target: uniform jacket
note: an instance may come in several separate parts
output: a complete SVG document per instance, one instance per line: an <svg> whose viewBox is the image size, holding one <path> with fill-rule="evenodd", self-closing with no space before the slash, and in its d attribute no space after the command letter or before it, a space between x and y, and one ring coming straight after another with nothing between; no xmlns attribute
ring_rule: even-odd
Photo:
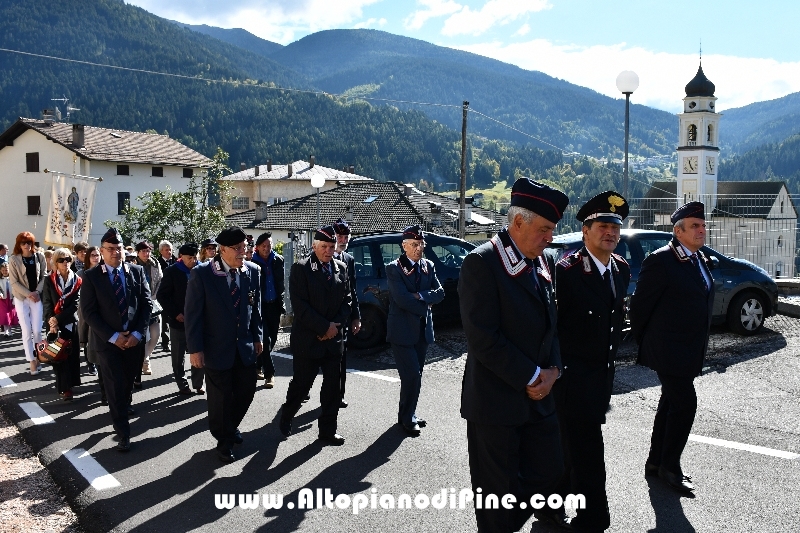
<svg viewBox="0 0 800 533"><path fill-rule="evenodd" d="M390 301L387 324L387 341L393 344L406 345L414 345L419 341L420 327L420 319L425 318L425 341L430 344L434 342L434 334L431 305L440 303L444 298L444 291L436 275L433 262L421 257L419 262L421 278L419 292L415 285L415 270L404 254L399 258L386 266L386 275L388 284ZM423 300L418 300L414 296L418 291Z"/></svg>
<svg viewBox="0 0 800 533"><path fill-rule="evenodd" d="M233 367L237 351L245 367L254 364L257 356L254 349L254 342L262 343L261 300L259 296L260 284L260 266L246 260L239 270L240 298L238 321L230 292L230 276L226 274L220 256L216 255L213 259L192 269L186 291L184 318L188 353L204 352L204 365L214 370L227 370Z"/></svg>
<svg viewBox="0 0 800 533"><path fill-rule="evenodd" d="M184 313L184 309L188 279L187 274L177 264L173 264L164 271L156 297L163 310L163 314L168 324L172 327L183 330L185 324L176 320L177 315Z"/></svg>
<svg viewBox="0 0 800 533"><path fill-rule="evenodd" d="M699 251L700 264L711 281L710 291L706 292L700 273L675 238L669 244L651 253L643 262L635 292L631 300L630 316L632 333L639 344L638 363L664 374L681 377L693 377L700 374L708 343L714 295L714 284L707 258Z"/></svg>
<svg viewBox="0 0 800 533"><path fill-rule="evenodd" d="M355 261L353 256L346 252L341 252L338 259L345 263L347 270L348 277L351 293L351 312L350 319L348 323L348 327L353 320L361 318L357 293Z"/></svg>
<svg viewBox="0 0 800 533"><path fill-rule="evenodd" d="M275 287L277 300L281 302L281 307L283 307L285 288L284 258L275 252L271 268ZM260 266L263 274L265 270L266 261L262 259L256 252L253 256L253 261ZM260 284L261 288L261 295L265 294L267 280L265 275L262 275Z"/></svg>
<svg viewBox="0 0 800 533"><path fill-rule="evenodd" d="M11 283L11 288L13 296L22 300L26 299L33 290L29 290L25 266L21 254L10 255L8 259L9 276ZM41 294L47 273L46 259L44 255L38 252L33 254L36 259L37 276L38 282L35 290Z"/></svg>
<svg viewBox="0 0 800 533"><path fill-rule="evenodd" d="M554 388L554 394L560 394L567 411L564 415L603 423L612 392L615 356L621 341L625 313L624 304L630 280L630 267L620 255L612 254L610 261L611 271L615 289L615 297L612 304L609 288L587 250L584 246L574 253L564 257L556 266L555 286L558 311L558 334L564 371Z"/></svg>
<svg viewBox="0 0 800 533"><path fill-rule="evenodd" d="M468 344L468 352L462 387L461 416L470 421L485 424L520 425L530 419L532 410L543 416L554 414L555 406L551 394L538 401L528 399L526 387L537 368L562 367L556 326L557 314L552 284L553 260L551 256L542 256L529 263L515 249L505 229L489 241L467 254L462 266L458 288L462 321ZM543 299L532 278L533 267L543 293Z"/></svg>
<svg viewBox="0 0 800 533"><path fill-rule="evenodd" d="M84 271L80 300L80 307L82 318L90 328L90 342L96 349L101 350L107 347L109 339L117 332L123 331L123 323L113 291L106 263ZM143 343L146 336L152 305L149 287L143 270L140 266L129 263L120 263L125 277L126 297L128 308L128 321L127 330L131 332L139 332Z"/></svg>
<svg viewBox="0 0 800 533"><path fill-rule="evenodd" d="M314 253L309 256L293 264L290 277L290 295L294 316L290 339L293 357L321 358L327 354L343 353L343 328L348 322L351 312L351 293L345 264L335 259L331 259L333 279L333 283L328 282L321 263ZM317 337L323 336L328 330L331 321L343 324L334 338L321 342Z"/></svg>

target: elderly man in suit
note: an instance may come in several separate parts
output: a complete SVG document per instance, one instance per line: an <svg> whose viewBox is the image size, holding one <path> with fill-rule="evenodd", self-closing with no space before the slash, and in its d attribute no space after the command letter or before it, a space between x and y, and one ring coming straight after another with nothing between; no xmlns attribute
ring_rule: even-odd
<svg viewBox="0 0 800 533"><path fill-rule="evenodd" d="M387 340L391 345L401 382L398 416L398 422L406 433L414 437L419 436L422 428L428 423L415 414L421 387L421 379L428 345L435 341L432 317L432 306L444 300L444 291L436 275L433 263L423 257L425 244L423 232L418 224L404 229L402 244L403 254L395 261L386 266L386 274L389 290L389 310L387 324Z"/></svg>
<svg viewBox="0 0 800 533"><path fill-rule="evenodd" d="M680 459L692 427L697 407L697 399L693 381L701 372L708 343L714 295L714 280L711 274L710 264L700 249L704 245L706 228L703 203L691 202L677 209L671 216L674 238L669 244L651 253L643 262L630 310L631 332L639 344L638 363L655 370L662 385L661 394L652 431L650 451L645 467L645 476L658 476L677 491L686 493L694 491L694 486L681 468Z"/></svg>
<svg viewBox="0 0 800 533"><path fill-rule="evenodd" d="M258 236L255 242L255 252L252 261L261 267L261 291L262 311L265 345L265 349L257 360L258 378L265 380L265 388L270 389L274 387L275 369L271 354L277 340L281 315L285 312L284 303L285 284L284 279L284 258L273 250L273 242L271 232L265 232Z"/></svg>
<svg viewBox="0 0 800 533"><path fill-rule="evenodd" d="M344 220L340 218L332 226L336 233L336 250L334 254L334 258L341 261L346 264L352 299L351 306L351 313L349 321L346 325L345 332L345 342L340 367L340 408L345 408L349 405L345 399L346 373L346 359L348 342L349 336L358 334L361 328L361 320L357 291L355 261L352 255L348 254L346 251L348 247L351 234L349 226Z"/></svg>
<svg viewBox="0 0 800 533"><path fill-rule="evenodd" d="M558 335L564 372L553 388L560 428L566 468L558 490L562 497L572 494L584 494L587 508L577 510L577 516L570 522L573 530L592 532L604 531L611 525L605 486L606 477L602 428L611 397L615 368L615 356L620 344L625 312L624 304L630 279L630 269L624 258L613 253L620 239L620 227L629 210L626 200L615 191L606 191L597 195L580 208L576 217L582 224L584 247L564 257L556 266L555 284L558 313Z"/></svg>
<svg viewBox="0 0 800 533"><path fill-rule="evenodd" d="M546 498L554 489L563 472L563 457L554 400L550 392L562 369L556 326L557 314L552 284L554 267L552 257L542 255L568 203L568 198L561 192L527 178L520 178L513 185L507 226L490 241L469 253L463 263L459 280L460 308L468 349L462 389L461 414L467 421L467 437L471 478L474 491L481 487L483 496L513 494L519 502L526 501L526 509L476 509L478 530L482 532L506 532L519 530L533 511L537 517L565 525L564 512L545 508L534 512L529 502L532 495L541 493Z"/></svg>
<svg viewBox="0 0 800 533"><path fill-rule="evenodd" d="M144 342L149 323L152 304L149 285L142 267L134 264L122 262L123 242L119 232L111 227L102 238L100 247L103 263L97 267L85 271L81 291L80 307L82 316L90 328L90 343L95 349L114 428L119 439L117 449L124 452L130 451L130 430L128 416L134 412L130 405L134 379L139 375L145 346Z"/></svg>
<svg viewBox="0 0 800 533"><path fill-rule="evenodd" d="M262 351L262 330L260 288L260 266L244 260L246 235L241 228L234 226L224 230L215 238L220 247L217 255L192 269L187 286L184 310L184 321L187 347L193 367L205 369L209 428L212 435L217 441L216 452L222 462L229 463L237 460L232 450L234 444L242 443L243 439L238 427L244 418L255 394L257 378L256 358Z"/></svg>
<svg viewBox="0 0 800 533"><path fill-rule="evenodd" d="M318 373L322 369L323 379L320 396L321 414L318 422L320 439L324 444L343 445L346 439L337 433L337 420L340 401L339 388L339 371L344 342L343 326L351 315L351 294L345 264L333 258L336 243L335 230L329 225L316 231L313 241L311 255L293 264L290 277L290 296L294 314L294 319L290 340L293 357L293 378L289 385L279 420L279 429L286 438L291 434L292 421L308 394Z"/></svg>

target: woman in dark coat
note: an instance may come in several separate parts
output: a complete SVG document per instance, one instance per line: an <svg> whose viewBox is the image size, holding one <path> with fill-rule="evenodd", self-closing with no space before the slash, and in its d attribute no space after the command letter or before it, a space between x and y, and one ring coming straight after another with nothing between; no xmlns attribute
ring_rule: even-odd
<svg viewBox="0 0 800 533"><path fill-rule="evenodd" d="M57 390L65 401L71 401L73 396L72 388L80 384L80 362L79 358L80 350L77 313L78 309L80 289L82 279L69 268L73 259L70 250L61 247L53 252L53 260L54 270L45 280L43 291L43 318L50 334L58 334L60 338L70 339L69 354L66 360L53 364Z"/></svg>

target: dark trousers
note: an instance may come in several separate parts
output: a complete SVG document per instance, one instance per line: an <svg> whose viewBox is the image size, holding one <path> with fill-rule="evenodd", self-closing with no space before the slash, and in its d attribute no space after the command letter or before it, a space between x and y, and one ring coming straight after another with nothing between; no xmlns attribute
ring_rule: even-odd
<svg viewBox="0 0 800 533"><path fill-rule="evenodd" d="M345 327L343 330L344 341L343 344L343 350L342 357L340 363L339 388L339 393L342 400L345 398L346 386L347 366L346 359L347 354L348 344L349 327Z"/></svg>
<svg viewBox="0 0 800 533"><path fill-rule="evenodd" d="M340 403L339 386L340 353L327 353L323 358L312 358L300 356L295 354L293 360L293 377L288 387L286 401L282 409L282 420L290 420L296 415L309 392L318 373L322 370L323 380L320 394L321 414L318 422L319 434L328 436L336 434L339 407Z"/></svg>
<svg viewBox="0 0 800 533"><path fill-rule="evenodd" d="M57 392L61 393L71 389L81 384L80 371L80 349L79 336L77 330L77 324L73 324L73 332L66 330L62 330L62 335L67 335L71 342L69 348L69 354L66 360L56 364L53 367L55 378L55 383Z"/></svg>
<svg viewBox="0 0 800 533"><path fill-rule="evenodd" d="M161 342L163 344L167 344L171 341L170 330L171 328L163 313L162 314L162 319Z"/></svg>
<svg viewBox="0 0 800 533"><path fill-rule="evenodd" d="M186 343L185 329L180 329L172 326L169 335L169 339L171 343L171 359L173 374L179 389L189 388L189 384L185 377L185 365ZM197 389L202 388L204 375L204 369L192 366L190 372L192 383L192 388Z"/></svg>
<svg viewBox="0 0 800 533"><path fill-rule="evenodd" d="M232 369L223 370L205 369L207 393L209 428L212 435L218 442L217 448L221 450L232 450L237 429L247 412L255 394L257 381L255 364L245 367L237 351Z"/></svg>
<svg viewBox="0 0 800 533"><path fill-rule="evenodd" d="M133 348L122 350L110 343L97 350L98 365L102 376L102 387L105 391L114 429L120 437L130 437L130 430L127 409L130 403L134 379L139 375L144 355L145 344L142 340Z"/></svg>
<svg viewBox="0 0 800 533"><path fill-rule="evenodd" d="M542 418L533 413L536 419L519 426L504 426L467 422L467 433L470 473L473 490L477 495L477 489L481 487L484 503L488 494L496 494L500 500L504 494L515 494L517 502L526 501L526 509L504 509L501 504L495 509L475 509L479 532L506 533L518 531L535 510L530 506L531 495L540 494L546 499L552 492L563 473L563 458L559 435L559 424L555 414ZM549 511L549 507L545 506L544 511Z"/></svg>
<svg viewBox="0 0 800 533"><path fill-rule="evenodd" d="M282 311L282 302L279 300L271 302L262 302L263 327L264 339L264 349L261 354L257 357L257 368L263 371L264 375L268 378L275 375L274 363L272 358L271 353L276 343Z"/></svg>
<svg viewBox="0 0 800 533"><path fill-rule="evenodd" d="M424 367L428 343L426 342L423 319L418 343L411 345L391 344L392 350L401 382L400 395L398 411L398 422L409 426L414 424L416 419L416 409L421 388L421 378Z"/></svg>
<svg viewBox="0 0 800 533"><path fill-rule="evenodd" d="M688 439L694 420L697 408L697 398L693 382L694 377L679 377L666 375L659 372L658 376L662 386L661 394L653 426L650 451L647 461L652 464L660 466L673 473L681 474L680 458Z"/></svg>

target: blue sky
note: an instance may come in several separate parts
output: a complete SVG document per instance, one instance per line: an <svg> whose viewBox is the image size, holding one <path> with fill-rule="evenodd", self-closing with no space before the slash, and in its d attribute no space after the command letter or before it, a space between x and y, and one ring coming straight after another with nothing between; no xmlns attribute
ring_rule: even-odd
<svg viewBox="0 0 800 533"><path fill-rule="evenodd" d="M582 85L613 97L620 96L615 85L616 74L627 69L638 73L641 85L632 97L632 101L674 112L680 111L684 85L696 74L699 51L702 38L704 72L716 85L719 111L800 91L800 32L795 28L800 18L800 2L792 0L756 2L740 0L713 1L661 0L407 0L165 0L127 0L157 15L187 23L243 28L263 38L286 45L316 31L335 28L373 28L477 53Z"/></svg>

